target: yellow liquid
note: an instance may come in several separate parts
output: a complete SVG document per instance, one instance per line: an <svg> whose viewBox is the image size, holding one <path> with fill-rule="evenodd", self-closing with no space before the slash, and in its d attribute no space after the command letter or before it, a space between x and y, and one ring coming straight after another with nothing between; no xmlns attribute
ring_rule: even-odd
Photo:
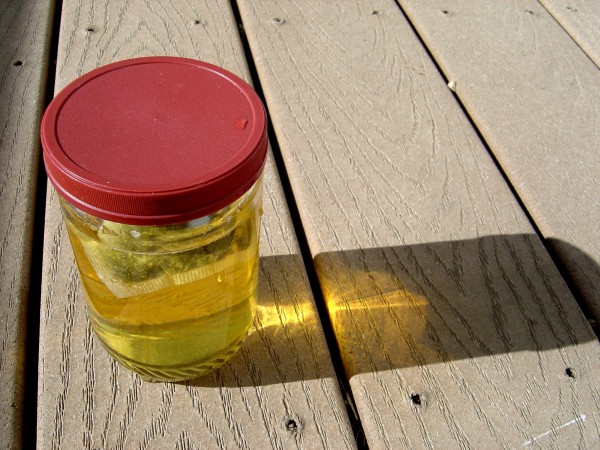
<svg viewBox="0 0 600 450"><path fill-rule="evenodd" d="M195 230L174 230L169 227L140 227L104 222L99 226L82 220L81 213L63 202L67 226L87 297L92 324L103 345L114 358L149 381L174 381L195 378L221 365L235 352L246 336L254 316L257 290L258 264L258 208L253 195L220 216ZM169 239L177 234L187 234L183 243Z"/></svg>

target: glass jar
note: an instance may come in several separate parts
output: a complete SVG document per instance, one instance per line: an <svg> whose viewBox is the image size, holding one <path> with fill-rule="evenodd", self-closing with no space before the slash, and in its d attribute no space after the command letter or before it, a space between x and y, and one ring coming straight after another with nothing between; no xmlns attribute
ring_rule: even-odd
<svg viewBox="0 0 600 450"><path fill-rule="evenodd" d="M258 271L258 243L261 208L261 175L266 155L266 118L262 104L252 89L241 80L222 69L194 60L161 57L132 59L100 68L69 85L51 104L42 122L42 140L47 173L57 192L87 299L88 311L94 331L111 356L149 381L175 381L195 378L214 369L228 359L242 343L252 323L256 306ZM99 98L108 85L118 83L119 100ZM199 121L202 134L189 126ZM114 131L123 122L123 129ZM175 123L177 130L168 130Z"/></svg>

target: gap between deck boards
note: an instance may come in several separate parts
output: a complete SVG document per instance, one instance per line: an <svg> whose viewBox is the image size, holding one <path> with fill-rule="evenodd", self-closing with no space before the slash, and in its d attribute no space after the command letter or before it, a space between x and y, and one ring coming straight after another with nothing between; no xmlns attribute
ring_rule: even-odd
<svg viewBox="0 0 600 450"><path fill-rule="evenodd" d="M289 211L304 265L310 285L333 364L355 438L359 449L364 450L368 449L365 435L358 415L349 381L346 377L339 347L327 309L313 262L312 257L287 172L274 130L269 112L252 54L244 29L243 23L236 0L231 0L231 5L238 28L252 81L255 89L263 101L267 115L269 140Z"/></svg>
<svg viewBox="0 0 600 450"><path fill-rule="evenodd" d="M39 159L35 193L33 229L31 248L30 286L28 297L27 331L25 349L25 386L23 416L22 441L23 448L37 448L37 410L40 327L40 316L43 255L47 185L48 181L41 152L43 151L39 143L40 158ZM56 65L62 8L62 0L55 0L52 15L52 27L48 57L48 65L43 95L44 99L44 110L53 99L56 74Z"/></svg>

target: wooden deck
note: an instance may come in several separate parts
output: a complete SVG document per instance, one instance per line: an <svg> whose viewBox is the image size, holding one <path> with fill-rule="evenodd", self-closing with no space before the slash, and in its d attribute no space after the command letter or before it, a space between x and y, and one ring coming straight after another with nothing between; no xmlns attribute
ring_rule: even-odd
<svg viewBox="0 0 600 450"><path fill-rule="evenodd" d="M346 2L274 0L119 2L85 0L0 2L0 166L5 174L0 192L0 306L4 319L0 332L0 445L10 448L247 448L600 448L600 344L592 326L600 317L600 9L594 1L522 0L508 4L491 0L428 1L356 0ZM46 203L36 201L47 187L39 182L39 119L55 82L55 92L83 73L109 62L145 55L172 55L202 59L235 72L255 85L267 105L271 122L271 151L265 175L259 306L254 331L231 362L213 374L186 384L148 384L111 361L92 334L72 255L53 189L49 186Z"/></svg>

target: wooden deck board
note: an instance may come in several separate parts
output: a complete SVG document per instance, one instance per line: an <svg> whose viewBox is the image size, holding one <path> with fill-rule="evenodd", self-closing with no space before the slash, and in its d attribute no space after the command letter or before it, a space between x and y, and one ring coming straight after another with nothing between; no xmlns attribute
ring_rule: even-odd
<svg viewBox="0 0 600 450"><path fill-rule="evenodd" d="M571 443L585 447L597 442L600 421L599 344L546 251L456 101L393 1L307 2L300 5L290 0L239 0L240 11L277 136L357 406L370 448L514 448L535 444L557 448Z"/></svg>
<svg viewBox="0 0 600 450"><path fill-rule="evenodd" d="M150 384L111 361L91 332L67 235L59 215L56 194L51 189L47 204L46 243L42 299L38 429L38 448L177 448L352 448L356 445L320 324L274 163L269 159L265 173L264 214L261 241L261 266L259 289L259 310L255 330L232 360L216 373L187 384ZM245 58L229 2L194 5L190 2L107 2L66 0L64 4L58 60L57 90L84 72L102 64L129 57L166 54L200 58L227 68L249 80Z"/></svg>
<svg viewBox="0 0 600 450"><path fill-rule="evenodd" d="M540 0L540 2L553 16L594 62L600 69L600 3L593 0Z"/></svg>
<svg viewBox="0 0 600 450"><path fill-rule="evenodd" d="M0 256L2 261L0 272L0 314L2 321L0 328L0 440L1 448L18 448L21 442L25 367L25 347L34 212L36 183L39 163L39 142L38 125L45 98L45 83L47 75L53 5L52 1L1 2L0 9L0 168L2 175L0 190Z"/></svg>
<svg viewBox="0 0 600 450"><path fill-rule="evenodd" d="M552 245L596 319L600 319L600 194L600 154L597 150L600 144L600 70L572 40L548 12L536 1L513 2L509 5L492 1L456 1L450 8L445 1L421 2L400 2L448 78L456 83L456 92L474 120L543 235Z"/></svg>

